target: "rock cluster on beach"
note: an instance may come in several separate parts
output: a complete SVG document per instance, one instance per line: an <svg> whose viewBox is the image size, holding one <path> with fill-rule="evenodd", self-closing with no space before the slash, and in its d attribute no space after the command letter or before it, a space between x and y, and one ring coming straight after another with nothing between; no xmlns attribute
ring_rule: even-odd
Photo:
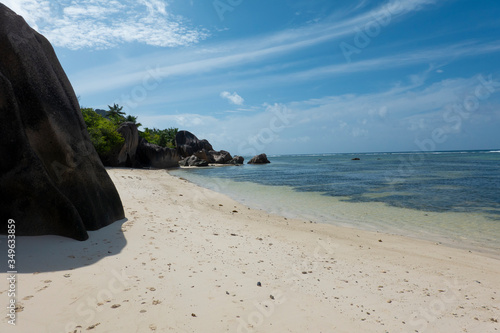
<svg viewBox="0 0 500 333"><path fill-rule="evenodd" d="M228 152L223 150L219 151L215 151L210 143L206 140L200 140L193 134L187 131L179 131L177 134L175 139L178 152L182 159L179 163L182 166L208 166L209 164L232 165L236 165L243 164L244 158L240 156L233 156Z"/></svg>
<svg viewBox="0 0 500 333"><path fill-rule="evenodd" d="M176 143L176 148L165 148L148 142L143 138L139 137L137 126L133 123L122 123L118 131L124 137L124 143L102 158L104 164L113 167L128 167L141 168L145 167L159 169L164 169L182 166L190 166L203 167L211 164L226 165L240 165L244 163L244 158L240 156L233 156L225 150L215 151L210 143L206 140L199 140L195 135L188 131L183 130L178 132L175 139Z"/></svg>
<svg viewBox="0 0 500 333"><path fill-rule="evenodd" d="M4 140L0 146L0 153L3 157L0 167L0 185L1 191L0 212L1 217L0 232L6 234L8 218L16 221L16 235L38 235L55 234L82 240L88 239L87 230L96 230L124 217L124 212L120 198L99 157L90 141L75 93L48 40L28 26L24 19L16 14L4 5L0 4L0 125Z"/></svg>
<svg viewBox="0 0 500 333"><path fill-rule="evenodd" d="M224 150L219 151L215 151L210 143L206 140L200 140L193 134L187 131L179 131L176 136L176 143L178 154L180 155L181 159L179 163L180 166L193 166L200 167L207 166L211 164L228 165L240 165L244 163L244 157L235 155L234 157L228 152ZM267 158L266 154L261 154L252 158L247 164L265 164L270 162Z"/></svg>

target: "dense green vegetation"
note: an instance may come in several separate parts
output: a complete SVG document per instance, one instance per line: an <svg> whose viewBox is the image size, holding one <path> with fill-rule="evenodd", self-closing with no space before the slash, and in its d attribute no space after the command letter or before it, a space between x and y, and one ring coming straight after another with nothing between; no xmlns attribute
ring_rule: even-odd
<svg viewBox="0 0 500 333"><path fill-rule="evenodd" d="M137 120L137 116L128 115L124 112L122 107L115 103L112 107L108 105L108 110L105 117L99 114L92 108L85 108L81 107L81 111L93 144L101 158L110 153L113 149L122 145L125 140L117 130L123 122L131 122L137 125L138 128L142 126ZM170 128L161 130L154 128L153 129L145 128L143 132L139 130L139 135L150 143L164 147L175 148L175 137L178 131L178 128Z"/></svg>
<svg viewBox="0 0 500 333"><path fill-rule="evenodd" d="M178 128L170 128L161 130L154 128L152 129L146 128L138 134L149 142L163 147L175 148L175 137L178 131Z"/></svg>
<svg viewBox="0 0 500 333"><path fill-rule="evenodd" d="M124 138L117 131L119 125L112 121L98 114L91 108L82 108L81 111L89 133L92 142L99 156L104 156L110 152L113 148L123 144Z"/></svg>

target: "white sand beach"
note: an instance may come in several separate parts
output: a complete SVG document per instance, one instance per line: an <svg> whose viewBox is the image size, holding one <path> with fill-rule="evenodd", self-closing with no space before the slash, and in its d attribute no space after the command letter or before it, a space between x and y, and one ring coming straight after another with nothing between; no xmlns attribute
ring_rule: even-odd
<svg viewBox="0 0 500 333"><path fill-rule="evenodd" d="M248 208L227 197L172 176L163 170L107 169L122 198L127 219L90 233L90 238L86 243L55 236L19 237L17 241L17 309L16 326L9 325L7 316L2 316L0 332L45 332L49 333L100 332L395 332L500 332L500 260L483 254L403 237L288 219ZM1 274L0 295L5 315L9 300L5 255ZM4 250L6 237L1 235L1 245Z"/></svg>

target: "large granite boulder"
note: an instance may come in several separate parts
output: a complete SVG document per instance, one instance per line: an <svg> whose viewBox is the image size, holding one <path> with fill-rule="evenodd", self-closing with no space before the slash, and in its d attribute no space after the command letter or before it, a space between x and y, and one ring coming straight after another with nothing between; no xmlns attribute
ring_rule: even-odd
<svg viewBox="0 0 500 333"><path fill-rule="evenodd" d="M200 140L193 134L191 132L182 130L177 133L175 139L178 152L181 157L187 157L192 155L199 151L204 150L208 152L214 149L213 148L210 143L206 140Z"/></svg>
<svg viewBox="0 0 500 333"><path fill-rule="evenodd" d="M146 167L150 167L158 169L163 169L170 168L179 167L179 163L180 157L177 150L172 148L168 148L162 147L154 144L148 143L144 138L139 138L139 143L137 149L137 160L142 166Z"/></svg>
<svg viewBox="0 0 500 333"><path fill-rule="evenodd" d="M125 141L118 154L117 159L120 166L132 167L136 158L136 152L138 147L139 139L139 135L137 125L131 122L126 122L121 124L117 131L121 134Z"/></svg>
<svg viewBox="0 0 500 333"><path fill-rule="evenodd" d="M101 159L104 165L114 167L136 167L140 166L136 159L136 154L139 142L139 135L138 130L136 124L130 122L126 122L121 124L117 131L124 138L124 142L121 146L117 147L110 152L107 156L101 156Z"/></svg>
<svg viewBox="0 0 500 333"><path fill-rule="evenodd" d="M0 4L0 129L3 138L0 143L0 197L0 233L7 233L8 219L15 220L16 236L53 234L84 240L88 238L87 230L96 230L125 217L120 197L92 145L79 108L79 104L72 87L60 64L52 47L46 39L28 26L22 17L18 16L4 5Z"/></svg>
<svg viewBox="0 0 500 333"><path fill-rule="evenodd" d="M261 164L272 163L267 159L267 155L265 154L261 154L252 158L248 163L249 164Z"/></svg>

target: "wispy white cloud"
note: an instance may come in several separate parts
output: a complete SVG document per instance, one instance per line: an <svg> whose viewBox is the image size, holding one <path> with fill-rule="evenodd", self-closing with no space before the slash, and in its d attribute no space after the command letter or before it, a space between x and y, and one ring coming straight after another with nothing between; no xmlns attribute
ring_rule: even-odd
<svg viewBox="0 0 500 333"><path fill-rule="evenodd" d="M243 105L244 103L244 99L235 92L232 95L231 93L227 91L224 91L220 93L220 95L221 97L228 100L231 103L235 105Z"/></svg>
<svg viewBox="0 0 500 333"><path fill-rule="evenodd" d="M240 67L236 73L255 72L259 75L244 75L244 80L249 81L258 76L260 81L269 84L280 82L294 82L348 73L373 71L398 68L420 64L449 61L452 54L454 58L460 58L496 52L500 52L500 42L482 43L478 40L437 47L430 49L416 49L405 52L391 53L385 56L357 61L348 63L342 59L336 63L328 66L306 68L300 64L281 62L274 65L260 66L264 62L270 63L282 56L326 42L339 42L346 36L352 36L355 28L374 20L374 15L380 15L391 8L394 20L414 11L421 10L436 2L432 0L394 1L354 17L334 22L324 22L312 24L301 28L282 31L263 36L220 43L182 50L175 53L170 52L167 64L165 55L161 52L144 57L131 59L109 66L85 71L74 76L79 93L86 94L139 83L147 73L144 63L156 65L158 75L165 78L213 73L220 73L220 69ZM279 73L273 74L280 66L287 69L287 74ZM107 80L94 80L100 76L105 76ZM252 69L251 65L260 65Z"/></svg>
<svg viewBox="0 0 500 333"><path fill-rule="evenodd" d="M4 0L3 3L25 18L30 25L44 35L56 46L75 50L84 48L97 49L104 49L111 48L124 43L135 42L156 46L171 47L193 44L208 37L208 31L190 27L183 18L169 12L167 2L158 0L125 1L85 0L76 1L66 0L55 1L35 0Z"/></svg>
<svg viewBox="0 0 500 333"><path fill-rule="evenodd" d="M399 68L411 66L419 64L426 64L436 62L446 62L467 57L472 57L492 53L496 53L500 52L500 42L497 41L489 43L481 43L473 41L469 41L448 45L444 45L430 49L418 49L396 54L390 54L385 56L348 63L339 63L332 65L318 67L308 70L293 73L285 76L281 76L281 80L286 81L293 79L306 79L317 78L321 76L350 73L363 72L368 72Z"/></svg>
<svg viewBox="0 0 500 333"><path fill-rule="evenodd" d="M237 81L230 83L246 89L258 86L274 86L278 84L287 84L334 77L351 73L365 73L403 68L417 65L440 64L439 66L432 65L424 72L410 77L416 85L427 77L430 71L434 70L453 60L500 52L500 42L483 43L470 41L449 45L444 45L430 49L416 49L397 54L389 53L388 55L349 63L343 62L325 66L314 67L310 69L304 69L303 63L298 65L295 71L293 64L289 66L285 63L278 66L262 66L255 69L246 69L249 67L240 67L232 74L237 73L242 77ZM147 69L143 67L136 68L137 64L152 63L157 65L153 68L156 76L171 79L178 77L188 77L201 73L212 78L211 82L226 82L222 84L212 84L198 88L199 93L207 95L217 93L221 87L225 88L228 83L220 69L233 68L258 60L246 53L225 55L198 59L188 59L183 62L184 54L180 52L178 56L173 55L168 59L174 62L179 58L179 63L162 66L164 59L161 54L155 55L147 59L133 59L73 75L74 85L78 93L83 95L123 87L128 85L139 84L150 74L151 68ZM286 73L280 73L281 68L286 68ZM103 81L94 78L103 76ZM175 97L168 96L169 100Z"/></svg>

